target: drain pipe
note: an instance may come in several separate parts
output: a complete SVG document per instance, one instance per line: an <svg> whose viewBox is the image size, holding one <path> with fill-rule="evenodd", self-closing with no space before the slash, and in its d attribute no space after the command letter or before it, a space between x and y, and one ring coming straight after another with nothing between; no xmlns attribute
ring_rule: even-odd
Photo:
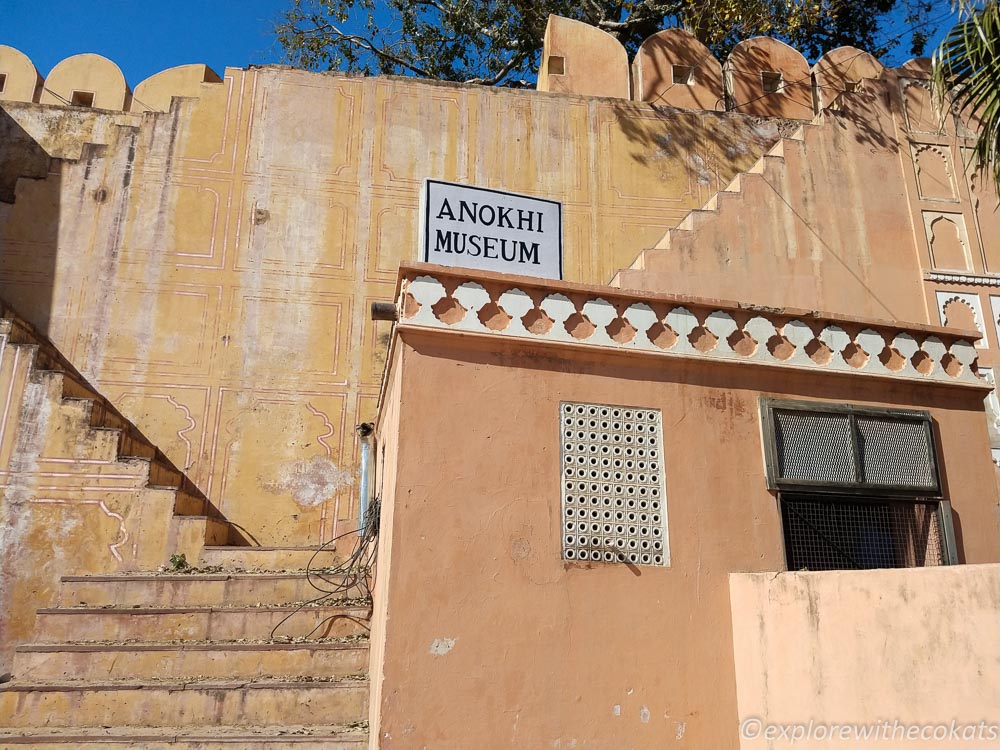
<svg viewBox="0 0 1000 750"><path fill-rule="evenodd" d="M363 535L365 531L370 500L370 486L372 454L372 438L375 426L371 423L362 423L355 428L360 440L360 456L359 509L358 534Z"/></svg>

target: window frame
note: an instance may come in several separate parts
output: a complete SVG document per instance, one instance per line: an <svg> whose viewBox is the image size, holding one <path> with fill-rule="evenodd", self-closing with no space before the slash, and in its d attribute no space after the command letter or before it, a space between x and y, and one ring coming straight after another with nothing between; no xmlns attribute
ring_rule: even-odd
<svg viewBox="0 0 1000 750"><path fill-rule="evenodd" d="M929 411L861 406L774 398L762 396L760 400L763 445L768 489L781 492L818 492L836 495L842 498L879 496L941 500L943 496L933 419ZM856 482L845 482L795 479L784 479L780 475L775 425L776 411L800 411L805 413L846 415L850 418ZM857 417L868 417L921 423L925 428L934 483L934 487L919 487L866 482L862 481L863 461L858 434Z"/></svg>

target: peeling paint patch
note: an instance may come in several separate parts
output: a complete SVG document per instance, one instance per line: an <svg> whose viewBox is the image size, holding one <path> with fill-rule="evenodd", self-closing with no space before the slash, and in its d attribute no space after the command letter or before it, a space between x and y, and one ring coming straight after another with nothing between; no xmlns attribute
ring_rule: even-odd
<svg viewBox="0 0 1000 750"><path fill-rule="evenodd" d="M640 721L643 723L648 723L650 719L650 712L648 706L642 706L640 710Z"/></svg>
<svg viewBox="0 0 1000 750"><path fill-rule="evenodd" d="M307 507L317 506L328 500L338 491L354 483L351 473L342 469L328 457L316 456L311 459L302 459L281 467L278 480L261 483L264 489L274 494L290 493L299 505Z"/></svg>
<svg viewBox="0 0 1000 750"><path fill-rule="evenodd" d="M621 704L617 704L613 706L613 713L616 717L621 715Z"/></svg>
<svg viewBox="0 0 1000 750"><path fill-rule="evenodd" d="M689 158L691 168L694 173L699 184L703 185L707 185L711 183L713 176L711 172L702 158L696 154L692 154Z"/></svg>
<svg viewBox="0 0 1000 750"><path fill-rule="evenodd" d="M432 655L440 656L449 653L454 647L457 639L447 638L440 638L442 639L437 639L431 644L430 651Z"/></svg>
<svg viewBox="0 0 1000 750"><path fill-rule="evenodd" d="M686 722L677 722L675 729L675 737L678 741L683 738L686 732Z"/></svg>
<svg viewBox="0 0 1000 750"><path fill-rule="evenodd" d="M744 142L738 141L726 147L725 152L726 157L731 160L744 156L749 153L749 149Z"/></svg>

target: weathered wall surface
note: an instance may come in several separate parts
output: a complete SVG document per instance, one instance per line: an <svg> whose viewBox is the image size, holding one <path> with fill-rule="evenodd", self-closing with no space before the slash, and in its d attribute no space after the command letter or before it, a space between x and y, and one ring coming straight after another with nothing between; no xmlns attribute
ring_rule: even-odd
<svg viewBox="0 0 1000 750"><path fill-rule="evenodd" d="M624 272L619 280L623 287L663 291L697 290L698 294L765 305L781 300L782 304L895 320L928 321L919 268L918 247L912 225L908 186L902 161L909 147L901 142L892 106L885 101L893 94L890 83L870 81L866 92L851 95L850 112L826 113L823 125L806 124L796 138L785 138L780 147L718 197L710 211L698 212L644 255L641 269Z"/></svg>
<svg viewBox="0 0 1000 750"><path fill-rule="evenodd" d="M373 417L385 346L368 315L369 301L392 299L398 261L416 259L419 191L427 176L556 198L565 202L566 278L603 282L776 141L781 123L722 113L662 112L642 104L381 78L368 79L268 68L248 71L229 69L222 84L205 83L198 99L177 100L168 114L124 115L52 108L46 121L37 105L9 105L8 114L43 145L57 142L60 155L71 151L64 133L100 131L101 147L78 150L79 161L54 163L48 180L20 180L14 205L0 205L0 292L53 339L66 356L192 478L222 512L262 544L313 543L330 538L354 515L355 424ZM60 138L46 138L45 122L59 125Z"/></svg>
<svg viewBox="0 0 1000 750"><path fill-rule="evenodd" d="M371 652L384 655L380 724L372 725L382 748L627 747L637 750L689 747L726 749L739 747L728 577L731 571L771 571L784 568L780 523L774 499L766 487L758 408L759 395L930 409L939 433L948 494L962 523L964 557L970 562L998 562L996 501L979 392L810 373L770 372L747 365L712 365L631 354L506 342L502 338L400 329L399 435L401 442L391 516L391 573L385 589L386 639ZM560 456L560 401L606 403L662 410L670 568L566 562L561 559ZM843 640L830 637L830 650Z"/></svg>
<svg viewBox="0 0 1000 750"><path fill-rule="evenodd" d="M752 718L740 747L746 750L761 748L819 750L835 747L886 750L903 746L948 750L958 747L982 750L996 747L997 736L975 731L983 724L997 728L1000 715L1000 628L996 619L1000 603L1000 565L981 565L903 570L761 573L737 573L730 576L730 585L739 714L744 721ZM855 737L848 741L774 735L769 741L754 736L760 727L770 724L808 725L811 720L818 724L858 725L862 729L887 722L891 731L931 728L931 735ZM950 734L953 721L961 728L957 738ZM947 727L943 737L937 726Z"/></svg>
<svg viewBox="0 0 1000 750"><path fill-rule="evenodd" d="M979 330L980 372L992 383L1000 360L1000 205L995 184L982 173L968 168L975 133L958 117L940 118L932 103L926 66L915 61L897 70L881 70L869 55L843 50L830 53L817 64L817 77L833 82L835 97L821 117L782 141L744 174L637 258L613 283L626 288L673 292L683 291L769 306L777 303L894 320L916 321ZM995 460L1000 466L1000 401L990 398L990 418ZM837 92L837 79L842 87L852 80L858 90Z"/></svg>
<svg viewBox="0 0 1000 750"><path fill-rule="evenodd" d="M52 604L61 575L156 569L174 550L185 551L195 560L202 545L184 548L188 537L205 541L210 527L226 528L205 518L205 500L188 492L179 473L103 399L88 387L47 341L5 306L0 309L0 557L0 668L9 671L13 646L27 639L35 622L35 610ZM175 511L190 515L174 518Z"/></svg>

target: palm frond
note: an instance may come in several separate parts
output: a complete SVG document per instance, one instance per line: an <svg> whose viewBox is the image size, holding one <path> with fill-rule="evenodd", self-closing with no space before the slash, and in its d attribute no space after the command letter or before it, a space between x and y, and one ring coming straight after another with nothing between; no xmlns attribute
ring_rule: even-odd
<svg viewBox="0 0 1000 750"><path fill-rule="evenodd" d="M988 0L982 8L969 10L968 16L948 33L934 55L933 82L938 101L945 102L951 101L956 111L976 125L979 133L973 156L973 168L992 174L996 185L1000 185L1000 1Z"/></svg>

